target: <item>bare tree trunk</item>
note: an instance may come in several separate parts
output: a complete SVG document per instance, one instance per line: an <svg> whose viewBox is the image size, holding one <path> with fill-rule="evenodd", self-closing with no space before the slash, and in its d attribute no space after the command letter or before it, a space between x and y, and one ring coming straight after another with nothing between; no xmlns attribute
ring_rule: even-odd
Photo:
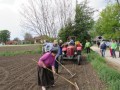
<svg viewBox="0 0 120 90"><path fill-rule="evenodd" d="M35 9L35 5L34 5L32 0L31 1L31 5L33 9L33 12L35 17L36 23L40 33L40 35L44 35L42 33L41 27L39 22L40 20Z"/></svg>

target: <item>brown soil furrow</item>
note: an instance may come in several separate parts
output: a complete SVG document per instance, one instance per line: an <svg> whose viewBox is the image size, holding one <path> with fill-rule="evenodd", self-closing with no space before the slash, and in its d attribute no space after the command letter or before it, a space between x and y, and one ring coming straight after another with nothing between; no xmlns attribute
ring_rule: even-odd
<svg viewBox="0 0 120 90"><path fill-rule="evenodd" d="M23 74L15 78L15 79L11 79L13 81L9 82L9 83L7 82L7 85L5 87L3 87L3 90L10 90L9 88L12 88L11 90L16 87L15 86L17 86L17 85L14 85L15 83L21 82L21 87L23 87L25 81L26 82L26 80L25 79L27 79L27 77L30 77L30 79L29 80L27 80L27 83L30 79L32 79L32 78L34 74L32 74L33 71L35 71L35 68L30 69L28 72L25 72ZM32 83L31 85L35 83ZM31 73L32 75L30 75ZM25 88L25 87L24 88ZM14 89L15 90L15 89Z"/></svg>
<svg viewBox="0 0 120 90"><path fill-rule="evenodd" d="M79 71L79 79L76 78L77 82L81 82L79 83L80 89L81 90L104 90L104 86L101 81L100 81L98 77L96 77L97 74L95 72L92 68L90 64L84 60L83 59L82 64L81 71L82 69L81 74ZM80 79L81 76L81 81L77 81ZM83 79L82 78L84 78L84 82Z"/></svg>
<svg viewBox="0 0 120 90"><path fill-rule="evenodd" d="M7 85L11 83L12 81L13 83L16 79L20 78L21 75L23 75L28 72L29 68L32 67L33 64L31 64L27 65L26 67L24 67L21 69L17 71L15 71L17 72L9 76L6 80L6 81L3 82L3 84L7 83ZM5 90L7 90L6 88ZM31 70L31 69L30 68L30 70ZM5 87L6 87L6 86L5 85Z"/></svg>
<svg viewBox="0 0 120 90"><path fill-rule="evenodd" d="M18 62L17 60L17 62L13 64L11 61L12 64L8 66L5 67L6 70L8 70L10 75L13 74L14 71L17 71L22 67L28 64L28 61L24 61L20 62L21 61Z"/></svg>
<svg viewBox="0 0 120 90"><path fill-rule="evenodd" d="M34 62L30 59L35 58L36 62L39 59L40 55L38 54L34 55L23 55L19 56L5 57L0 58L0 67L4 69L0 69L0 80L3 80L1 84L0 82L0 90L41 90L41 86L40 88L37 84L37 63ZM98 77L96 73L90 64L85 60L85 56L80 65L75 64L75 61L70 60L64 61L64 63L65 67L69 69L72 73L76 73L76 75L72 78L70 80L72 83L77 82L78 86L79 86L80 90L104 90L104 83L101 82ZM56 82L55 84L56 86L54 87L50 87L46 89L48 90L75 90L75 87L60 77L56 76L55 77ZM62 68L59 73L62 76L68 79L72 76L63 68ZM6 73L7 71L9 76L6 79L5 76L6 78L7 73ZM4 77L5 79L1 79Z"/></svg>
<svg viewBox="0 0 120 90"><path fill-rule="evenodd" d="M88 77L88 73L86 73L90 71L90 70L88 66L89 66L88 63L84 62L83 70L85 78L86 82L85 80L86 87L84 87L89 89L87 90L92 90L93 88L92 89L90 84L92 82L88 79L91 77ZM90 73L89 72L89 74L90 74Z"/></svg>
<svg viewBox="0 0 120 90"><path fill-rule="evenodd" d="M0 67L0 85L8 78L9 72L7 71L2 67Z"/></svg>

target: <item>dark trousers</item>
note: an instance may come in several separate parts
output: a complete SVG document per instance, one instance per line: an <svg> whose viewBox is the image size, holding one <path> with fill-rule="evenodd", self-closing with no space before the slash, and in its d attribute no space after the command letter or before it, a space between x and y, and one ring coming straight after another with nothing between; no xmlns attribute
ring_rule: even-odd
<svg viewBox="0 0 120 90"><path fill-rule="evenodd" d="M90 53L90 47L87 47L86 50L87 50L87 54Z"/></svg>
<svg viewBox="0 0 120 90"><path fill-rule="evenodd" d="M58 73L58 67L59 67L59 64L58 63L59 61L58 61L58 57L56 58L56 60L55 60L55 71L56 71L56 73ZM58 62L57 61L58 61Z"/></svg>
<svg viewBox="0 0 120 90"><path fill-rule="evenodd" d="M112 57L115 58L113 57L117 58L116 57L115 49L112 49Z"/></svg>
<svg viewBox="0 0 120 90"><path fill-rule="evenodd" d="M38 66L38 85L43 86L50 86L54 84L54 77L52 71L49 71L53 69L50 67L46 67L50 69L50 70L43 68Z"/></svg>
<svg viewBox="0 0 120 90"><path fill-rule="evenodd" d="M105 49L101 49L101 51L102 57L105 57Z"/></svg>

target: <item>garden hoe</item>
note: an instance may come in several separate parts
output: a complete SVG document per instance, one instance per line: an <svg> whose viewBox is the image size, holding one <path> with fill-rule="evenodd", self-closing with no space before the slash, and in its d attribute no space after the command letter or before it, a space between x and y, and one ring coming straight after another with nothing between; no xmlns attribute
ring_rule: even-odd
<svg viewBox="0 0 120 90"><path fill-rule="evenodd" d="M58 61L56 60L60 65L68 71L69 74L70 72L71 78L70 79L74 77L76 74L77 73L73 74L72 73L72 72L63 65Z"/></svg>
<svg viewBox="0 0 120 90"><path fill-rule="evenodd" d="M79 90L79 88L76 82L74 83L69 80L66 78L56 73L56 75L57 75L63 79L68 82L75 87L76 90ZM48 70L52 72L53 71L48 68L45 68ZM37 63L37 61L33 59L31 60Z"/></svg>

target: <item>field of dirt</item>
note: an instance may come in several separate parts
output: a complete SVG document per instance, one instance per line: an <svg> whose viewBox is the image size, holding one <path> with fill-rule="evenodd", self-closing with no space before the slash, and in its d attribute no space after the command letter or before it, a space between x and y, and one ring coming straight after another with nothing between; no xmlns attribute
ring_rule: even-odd
<svg viewBox="0 0 120 90"><path fill-rule="evenodd" d="M41 86L40 88L37 84L37 67L36 62L32 61L32 58L35 58L35 60L38 60L40 56L41 55L38 54L34 55L23 55L7 57L0 57L0 90L41 90ZM72 78L70 79L71 75L64 69L62 68L60 72L58 73L68 79L72 82L76 82L78 85L80 90L105 90L105 86L103 82L99 80L99 79L96 73L93 69L90 63L86 62L85 58L84 56L80 66L79 64L79 66L70 61L64 61L64 65L70 70L71 70L72 73L76 73L76 75ZM55 75L55 87L51 87L47 89L50 90L75 90L75 87L69 83L67 82L63 79Z"/></svg>

